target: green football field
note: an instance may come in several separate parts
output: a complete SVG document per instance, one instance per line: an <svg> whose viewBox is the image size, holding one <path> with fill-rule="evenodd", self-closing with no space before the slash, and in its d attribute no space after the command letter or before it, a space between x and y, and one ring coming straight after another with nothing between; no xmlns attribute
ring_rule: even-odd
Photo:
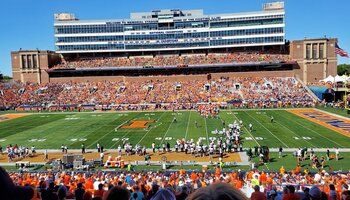
<svg viewBox="0 0 350 200"><path fill-rule="evenodd" d="M200 116L198 112L194 111L164 112L131 112L109 113L96 112L82 113L45 113L35 114L15 119L0 122L0 145L4 147L10 144L16 144L30 147L34 144L37 149L60 149L61 144L67 145L69 149L79 149L83 142L87 148L96 148L97 142L106 149L116 148L125 141L129 142L133 145L138 144L145 145L150 149L152 142L159 144L169 142L172 146L177 139L195 139L202 138L203 143L215 138L222 137L222 135L216 135L212 133L216 128L220 130L223 128L223 120L226 126L236 120L242 120L244 125L242 137L244 142L244 147L253 147L259 145L266 145L270 147L277 147L281 146L287 148L305 147L312 148L333 147L346 148L350 147L350 138L303 118L283 110L222 110L218 118L205 118ZM150 128L132 129L121 128L131 124L130 120L153 120L156 122L146 123ZM253 124L253 131L249 132L247 129L249 123ZM274 124L269 121L272 115L275 120ZM173 121L174 117L176 117L176 122Z"/></svg>

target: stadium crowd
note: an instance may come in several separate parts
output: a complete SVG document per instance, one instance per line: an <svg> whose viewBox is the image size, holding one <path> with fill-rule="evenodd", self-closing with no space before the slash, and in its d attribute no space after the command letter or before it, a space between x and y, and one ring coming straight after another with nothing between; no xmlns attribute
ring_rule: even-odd
<svg viewBox="0 0 350 200"><path fill-rule="evenodd" d="M349 200L350 196L349 183L350 185L350 173L329 173L323 170L313 174L306 171L301 171L298 167L290 172L286 172L283 167L279 172L267 172L255 170L237 170L221 171L218 166L214 171L186 171L182 169L177 171L151 171L147 172L143 171L136 172L131 170L127 171L106 171L66 172L62 171L56 172L10 172L9 175L1 168L1 185L16 187L18 192L22 188L22 193L13 194L18 196L26 192L28 198L16 198L19 199L75 199L79 200L98 199L116 199L120 200L139 199L169 200L200 199L211 199L215 200L224 199L231 199L272 200L299 200L303 199L312 200ZM202 196L214 188L220 187L221 189L216 191L212 191L212 196L208 197ZM5 193L4 187L1 187L1 195L7 199L5 195L10 195L10 190ZM227 195L240 195L229 198L218 193L223 193ZM33 191L24 190L24 186L30 186Z"/></svg>
<svg viewBox="0 0 350 200"><path fill-rule="evenodd" d="M285 54L257 52L252 52L248 53L244 52L242 53L216 54L202 55L197 55L175 56L171 55L167 56L145 57L112 57L90 58L83 58L72 60L67 61L63 60L61 63L54 66L50 69L59 69L82 68L89 68L112 67L135 67L152 66L156 67L177 66L195 65L206 64L229 63L241 63L264 62L286 62L290 61L289 55Z"/></svg>
<svg viewBox="0 0 350 200"><path fill-rule="evenodd" d="M213 103L222 102L231 103L238 107L274 107L297 106L312 106L314 102L306 90L295 78L269 77L245 77L229 78L221 77L223 78L206 81L193 80L179 81L171 81L165 80L134 82L112 81L90 82L75 83L73 82L40 84L12 82L0 83L0 107L12 108L16 108L20 106L37 106L43 109L68 105L75 105L74 109L79 105L100 105L118 110L131 108L135 109L154 108L159 104L157 108L174 109L198 109L198 103ZM137 104L133 108L131 104ZM153 107L149 105L144 104L153 104Z"/></svg>

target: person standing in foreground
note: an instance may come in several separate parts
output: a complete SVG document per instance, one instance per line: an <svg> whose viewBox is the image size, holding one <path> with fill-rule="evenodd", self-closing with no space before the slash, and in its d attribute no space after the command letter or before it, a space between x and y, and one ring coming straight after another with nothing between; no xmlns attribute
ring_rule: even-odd
<svg viewBox="0 0 350 200"><path fill-rule="evenodd" d="M339 149L338 147L335 151L336 161L340 160L339 159Z"/></svg>

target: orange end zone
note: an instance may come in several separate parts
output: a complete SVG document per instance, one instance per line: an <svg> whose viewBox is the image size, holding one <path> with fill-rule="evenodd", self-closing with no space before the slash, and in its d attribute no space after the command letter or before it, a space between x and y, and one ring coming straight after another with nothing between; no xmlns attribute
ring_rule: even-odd
<svg viewBox="0 0 350 200"><path fill-rule="evenodd" d="M121 128L126 129L135 129L146 128L150 127L146 125L148 123L155 122L155 120L131 120L130 122L132 123L126 126L122 126Z"/></svg>
<svg viewBox="0 0 350 200"><path fill-rule="evenodd" d="M9 120L19 118L30 115L31 114L3 114L5 115L0 115L0 122Z"/></svg>
<svg viewBox="0 0 350 200"><path fill-rule="evenodd" d="M350 137L350 120L348 120L332 115L330 115L324 112L319 111L315 109L293 109L291 110L286 110L289 112L299 116L316 123L321 125L327 128L337 132L345 136Z"/></svg>

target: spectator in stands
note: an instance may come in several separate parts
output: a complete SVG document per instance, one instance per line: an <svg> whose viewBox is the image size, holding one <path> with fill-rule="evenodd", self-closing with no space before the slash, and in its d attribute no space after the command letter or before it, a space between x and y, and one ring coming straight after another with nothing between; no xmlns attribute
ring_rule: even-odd
<svg viewBox="0 0 350 200"><path fill-rule="evenodd" d="M342 192L341 195L341 200L350 200L350 190L346 190Z"/></svg>
<svg viewBox="0 0 350 200"><path fill-rule="evenodd" d="M112 57L90 58L80 58L73 60L64 60L59 64L52 67L51 69L59 69L82 68L90 68L113 67L143 67L147 66L154 67L168 67L173 66L182 67L186 67L190 65L228 63L245 63L268 62L289 62L290 58L288 54L283 54L279 52L266 51L264 52L245 52L225 54L195 55L178 56L176 55L171 56L141 57Z"/></svg>
<svg viewBox="0 0 350 200"><path fill-rule="evenodd" d="M290 185L286 187L287 189L287 194L284 195L282 199L283 200L300 200L300 197L296 194L295 193L295 187L292 185Z"/></svg>
<svg viewBox="0 0 350 200"><path fill-rule="evenodd" d="M67 195L67 190L66 186L63 185L59 187L58 192L58 199L61 200L65 200Z"/></svg>
<svg viewBox="0 0 350 200"><path fill-rule="evenodd" d="M139 186L134 186L134 191L131 195L132 200L142 200L144 199L144 195L140 190Z"/></svg>
<svg viewBox="0 0 350 200"><path fill-rule="evenodd" d="M267 199L266 195L262 192L260 192L260 187L259 185L255 185L254 187L254 191L251 195L251 200L267 200Z"/></svg>
<svg viewBox="0 0 350 200"><path fill-rule="evenodd" d="M123 200L129 200L131 196L130 192L127 189L118 187L112 187L111 189L107 191L105 196L104 196L103 200L116 200L114 199Z"/></svg>
<svg viewBox="0 0 350 200"><path fill-rule="evenodd" d="M158 186L155 182L154 184L153 182L151 190L149 191L146 199L149 200L156 194L159 189L159 184Z"/></svg>
<svg viewBox="0 0 350 200"><path fill-rule="evenodd" d="M186 186L182 186L181 189L181 193L180 193L176 195L176 200L185 200L188 196L188 188Z"/></svg>
<svg viewBox="0 0 350 200"><path fill-rule="evenodd" d="M310 200L321 200L322 196L321 190L316 186L314 186L310 189L309 194L310 196Z"/></svg>
<svg viewBox="0 0 350 200"><path fill-rule="evenodd" d="M84 192L85 194L85 189L83 189L83 187L82 183L78 183L77 185L77 189L75 191L75 196L76 200L83 200Z"/></svg>
<svg viewBox="0 0 350 200"><path fill-rule="evenodd" d="M303 192L304 190L304 198L303 196L302 200L310 200L310 197L309 193L310 189L308 188L304 188Z"/></svg>

